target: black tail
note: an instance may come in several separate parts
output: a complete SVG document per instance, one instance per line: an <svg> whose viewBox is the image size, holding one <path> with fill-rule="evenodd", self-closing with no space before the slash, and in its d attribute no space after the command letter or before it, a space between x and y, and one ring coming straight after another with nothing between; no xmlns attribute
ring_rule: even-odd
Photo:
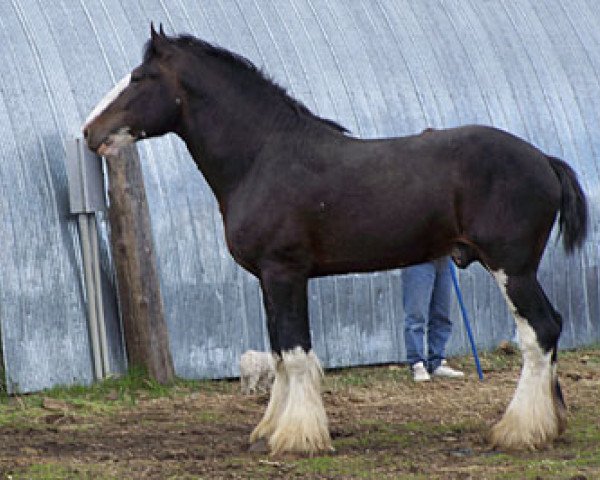
<svg viewBox="0 0 600 480"><path fill-rule="evenodd" d="M571 252L576 247L581 247L586 237L588 228L588 210L586 197L577 179L577 176L573 169L565 162L555 157L547 156L552 167L559 179L561 185L562 195L560 209L559 226L560 232L563 236L563 244L566 251Z"/></svg>

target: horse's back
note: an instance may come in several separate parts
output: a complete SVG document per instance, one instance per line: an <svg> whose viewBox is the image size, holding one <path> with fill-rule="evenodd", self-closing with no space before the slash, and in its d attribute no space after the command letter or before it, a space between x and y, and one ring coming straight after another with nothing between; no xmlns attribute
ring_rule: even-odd
<svg viewBox="0 0 600 480"><path fill-rule="evenodd" d="M347 192L339 198L339 205L331 204L330 208L337 213L327 226L320 223L321 243L330 256L351 258L354 252L361 251L365 261L364 266L367 270L376 257L400 267L450 253L457 241L463 240L487 248L492 244L495 248L503 242L507 244L531 245L531 250L522 254L531 258L537 257L550 231L560 204L561 194L560 183L545 154L523 139L491 127L474 125L440 130L428 129L417 135L383 140L355 141L349 162L355 161L360 167L342 182ZM542 240L531 243L533 238Z"/></svg>
<svg viewBox="0 0 600 480"><path fill-rule="evenodd" d="M416 263L450 253L458 240L493 243L500 237L520 239L533 236L531 230L544 233L551 228L560 198L560 185L545 155L531 144L500 130L481 125L441 130L429 129L417 135L387 139L363 140L336 135L326 136L305 142L290 155L288 151L273 144L264 165L257 169L256 178L236 200L239 214L230 213L228 234L231 248L243 244L245 250L260 251L266 256L264 239L269 238L267 249L276 252L303 252L304 261L312 264L311 273L315 275L394 268ZM251 245L260 242L260 249Z"/></svg>

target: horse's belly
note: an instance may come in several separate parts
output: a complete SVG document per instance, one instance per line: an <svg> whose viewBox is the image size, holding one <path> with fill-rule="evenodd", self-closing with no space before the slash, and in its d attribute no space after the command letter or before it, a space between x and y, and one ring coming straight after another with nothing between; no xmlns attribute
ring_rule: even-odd
<svg viewBox="0 0 600 480"><path fill-rule="evenodd" d="M396 231L392 228L388 228L376 233L370 232L355 233L354 235L342 236L338 232L323 240L315 249L314 275L319 276L348 273L368 272L398 268L424 262L450 253L455 235L446 228L413 230L407 229Z"/></svg>

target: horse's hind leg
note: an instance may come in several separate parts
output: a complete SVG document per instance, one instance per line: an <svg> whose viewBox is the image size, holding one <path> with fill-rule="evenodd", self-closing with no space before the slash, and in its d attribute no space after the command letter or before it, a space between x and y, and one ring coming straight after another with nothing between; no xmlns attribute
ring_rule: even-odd
<svg viewBox="0 0 600 480"><path fill-rule="evenodd" d="M268 320L269 332L272 347L277 356L276 374L268 406L263 418L251 434L250 441L254 442L262 438L267 441L272 454L288 452L311 453L332 448L325 412L320 393L322 372L319 361L311 348L307 300L307 279L282 267L272 266L261 271L261 283Z"/></svg>
<svg viewBox="0 0 600 480"><path fill-rule="evenodd" d="M549 302L537 280L534 273L516 276L506 276L501 270L494 273L515 318L519 335L519 341L523 356L523 368L515 393L503 417L493 428L491 434L491 442L494 446L511 449L535 449L549 443L564 430L566 413L556 371L556 352L558 339L561 331L561 319Z"/></svg>

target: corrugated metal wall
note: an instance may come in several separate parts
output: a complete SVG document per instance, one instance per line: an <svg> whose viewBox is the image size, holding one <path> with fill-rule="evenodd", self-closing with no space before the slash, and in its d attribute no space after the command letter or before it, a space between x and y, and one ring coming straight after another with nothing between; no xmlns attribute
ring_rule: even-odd
<svg viewBox="0 0 600 480"><path fill-rule="evenodd" d="M76 132L89 110L120 77L138 63L151 21L164 23L168 32L190 32L247 56L316 112L340 122L362 137L414 134L427 126L447 127L468 123L492 124L526 138L549 153L566 159L579 173L592 205L592 233L582 252L568 259L552 242L539 277L566 320L563 347L600 341L599 240L600 173L597 161L600 143L600 4L594 0L496 0L300 0L278 1L248 0L3 0L0 4L0 219L0 318L5 362L13 388L28 391L53 384L91 380L79 242L75 222L68 214L64 138ZM267 348L258 283L232 262L224 244L220 218L210 191L178 138L169 137L140 143L176 373L191 378L236 375L238 355L247 348ZM310 282L310 309L316 350L327 366L394 361L404 358L399 271L366 275L353 275ZM510 319L497 287L477 265L460 275L479 346L489 347L510 334ZM466 340L455 308L457 324L451 343L452 352L466 351ZM118 369L124 365L114 318L113 362Z"/></svg>

